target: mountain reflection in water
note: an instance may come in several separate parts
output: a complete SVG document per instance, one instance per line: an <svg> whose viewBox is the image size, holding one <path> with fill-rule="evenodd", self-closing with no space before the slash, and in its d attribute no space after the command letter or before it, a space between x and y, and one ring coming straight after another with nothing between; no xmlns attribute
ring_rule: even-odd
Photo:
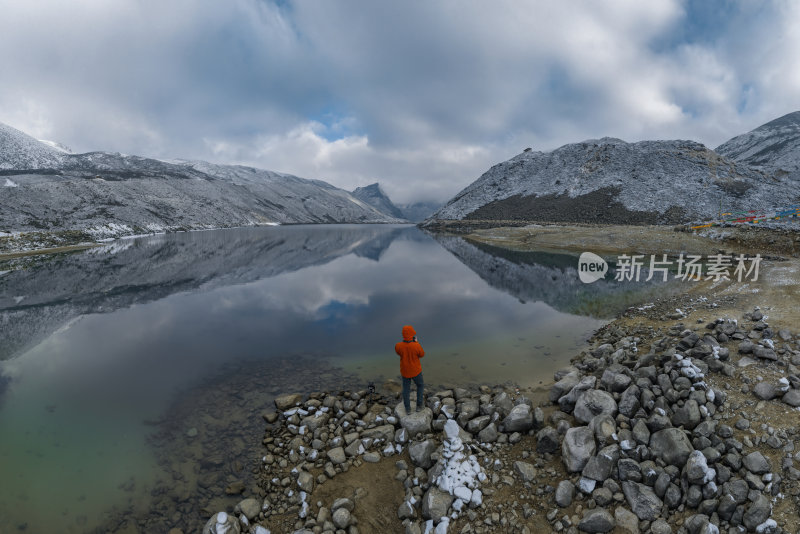
<svg viewBox="0 0 800 534"><path fill-rule="evenodd" d="M605 278L589 284L580 281L577 270L578 254L538 251L520 252L469 241L459 237L436 236L438 242L491 286L507 293L524 302L543 302L564 313L609 319L630 306L677 289L674 282L662 282L656 277L647 283L648 269L642 269L640 281L616 281L613 277L616 267L614 261L609 261L609 271Z"/></svg>

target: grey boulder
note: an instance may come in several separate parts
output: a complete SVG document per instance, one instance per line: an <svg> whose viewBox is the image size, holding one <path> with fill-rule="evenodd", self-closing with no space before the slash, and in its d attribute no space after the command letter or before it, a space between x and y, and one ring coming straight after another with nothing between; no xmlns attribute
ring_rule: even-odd
<svg viewBox="0 0 800 534"><path fill-rule="evenodd" d="M685 464L689 456L694 449L689 439L682 430L675 428L665 428L652 434L650 438L650 448L653 454L662 459L665 463L682 468Z"/></svg>
<svg viewBox="0 0 800 534"><path fill-rule="evenodd" d="M401 426L408 431L409 435L412 437L420 433L425 434L430 433L432 429L431 425L432 421L432 411L428 408L426 408L418 412L413 412L404 416L400 420Z"/></svg>
<svg viewBox="0 0 800 534"><path fill-rule="evenodd" d="M629 481L623 481L622 486L623 492L629 506L633 512L641 520L651 521L660 516L663 503L653 491L651 488L645 485Z"/></svg>
<svg viewBox="0 0 800 534"><path fill-rule="evenodd" d="M755 530L756 527L766 521L769 517L771 513L771 507L769 499L762 494L759 494L753 502L749 505L744 514L743 519L744 525L751 531Z"/></svg>
<svg viewBox="0 0 800 534"><path fill-rule="evenodd" d="M577 371L574 371L569 373L551 387L549 395L549 400L555 403L560 398L568 393L571 389L577 385L580 380L580 376Z"/></svg>
<svg viewBox="0 0 800 534"><path fill-rule="evenodd" d="M346 457L343 447L337 447L330 450L326 453L328 457L334 465L342 464L346 461Z"/></svg>
<svg viewBox="0 0 800 534"><path fill-rule="evenodd" d="M534 480L536 475L536 470L532 464L526 462L520 461L515 461L513 465L515 472L519 474L524 482L530 482Z"/></svg>
<svg viewBox="0 0 800 534"><path fill-rule="evenodd" d="M606 414L613 417L617 412L617 404L613 397L607 392L599 390L588 390L579 396L576 402L573 414L578 421L587 425L595 416L602 414Z"/></svg>
<svg viewBox="0 0 800 534"><path fill-rule="evenodd" d="M441 518L447 515L449 508L453 501L453 497L447 493L440 491L437 487L432 487L427 491L423 497L421 510L423 518L437 521Z"/></svg>
<svg viewBox="0 0 800 534"><path fill-rule="evenodd" d="M593 432L588 426L570 428L566 433L562 445L562 459L566 467L569 472L579 472L583 470L590 458L594 455L596 448Z"/></svg>
<svg viewBox="0 0 800 534"><path fill-rule="evenodd" d="M613 530L616 524L613 516L606 510L602 508L597 508L587 512L579 523L578 528L581 531L591 533L604 533Z"/></svg>
<svg viewBox="0 0 800 534"><path fill-rule="evenodd" d="M503 422L503 425L505 432L526 432L532 428L533 428L533 414L530 406L526 404L520 404L513 407L513 408Z"/></svg>
<svg viewBox="0 0 800 534"><path fill-rule="evenodd" d="M412 443L408 448L410 458L412 463L416 466L426 469L430 468L433 464L431 457L436 448L435 440L429 439L424 440L424 441Z"/></svg>
<svg viewBox="0 0 800 534"><path fill-rule="evenodd" d="M793 407L797 407L800 406L800 389L791 389L785 393L781 399L785 403Z"/></svg>
<svg viewBox="0 0 800 534"><path fill-rule="evenodd" d="M497 441L498 435L496 427L494 423L490 423L478 433L478 438L480 442L487 443L491 443Z"/></svg>
<svg viewBox="0 0 800 534"><path fill-rule="evenodd" d="M770 465L767 459L759 451L754 451L744 457L742 461L746 468L753 473L760 474L768 473L770 470Z"/></svg>
<svg viewBox="0 0 800 534"><path fill-rule="evenodd" d="M575 494L575 486L570 480L561 480L556 489L555 496L556 504L560 507L564 508L571 504Z"/></svg>
<svg viewBox="0 0 800 534"><path fill-rule="evenodd" d="M537 453L551 453L555 452L559 449L561 441L557 430L550 426L546 426L536 434L537 442Z"/></svg>

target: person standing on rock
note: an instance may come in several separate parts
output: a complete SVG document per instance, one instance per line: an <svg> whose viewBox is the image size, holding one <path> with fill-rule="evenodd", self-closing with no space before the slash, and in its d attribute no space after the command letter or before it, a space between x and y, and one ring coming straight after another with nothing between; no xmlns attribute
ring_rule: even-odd
<svg viewBox="0 0 800 534"><path fill-rule="evenodd" d="M403 340L395 345L395 350L400 358L400 368L403 382L402 389L403 401L406 413L410 413L410 390L412 379L415 384L417 392L416 411L421 411L423 408L423 395L424 385L421 365L420 360L425 354L423 349L417 339L415 329L409 325L405 325L402 329L402 334Z"/></svg>

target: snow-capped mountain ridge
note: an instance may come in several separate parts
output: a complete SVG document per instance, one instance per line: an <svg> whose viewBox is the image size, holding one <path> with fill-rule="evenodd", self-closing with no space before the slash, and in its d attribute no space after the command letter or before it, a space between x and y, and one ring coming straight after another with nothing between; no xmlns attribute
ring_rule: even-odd
<svg viewBox="0 0 800 534"><path fill-rule="evenodd" d="M6 187L0 197L0 231L47 230L91 230L110 235L218 227L246 226L275 223L385 223L404 222L402 218L388 215L357 199L347 192L328 183L250 167L181 160L164 161L144 157L105 152L69 154L37 140L13 128L0 124L0 173L19 187Z"/></svg>
<svg viewBox="0 0 800 534"><path fill-rule="evenodd" d="M799 174L770 172L777 165L800 169L800 111L778 119L748 134L735 138L720 147L721 155L692 140L646 141L629 143L611 136L568 144L548 152L527 151L492 167L478 179L456 195L430 218L445 220L474 219L639 224L668 224L716 218L720 212L771 208L780 203L800 201L800 190L795 179ZM760 153L762 166L754 166L747 157ZM756 147L753 139L767 140L769 146ZM721 150L725 147L737 147L738 152ZM726 156L741 154L744 159Z"/></svg>

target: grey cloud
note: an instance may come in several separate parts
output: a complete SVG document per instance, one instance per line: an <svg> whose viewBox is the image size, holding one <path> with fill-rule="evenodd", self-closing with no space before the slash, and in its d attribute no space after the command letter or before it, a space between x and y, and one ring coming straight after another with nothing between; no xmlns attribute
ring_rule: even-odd
<svg viewBox="0 0 800 534"><path fill-rule="evenodd" d="M274 3L263 0L215 2L131 0L67 3L55 1L15 2L0 0L0 70L9 74L0 85L0 121L80 150L103 149L167 158L197 158L223 163L243 163L325 180L348 189L380 180L398 203L424 199L446 200L488 168L529 146L548 150L566 143L610 134L627 140L693 138L711 146L784 113L800 109L800 36L800 7L791 2L733 3L719 21L688 20L705 10L680 0L577 2L312 2ZM718 24L702 39L696 38L711 23Z"/></svg>

